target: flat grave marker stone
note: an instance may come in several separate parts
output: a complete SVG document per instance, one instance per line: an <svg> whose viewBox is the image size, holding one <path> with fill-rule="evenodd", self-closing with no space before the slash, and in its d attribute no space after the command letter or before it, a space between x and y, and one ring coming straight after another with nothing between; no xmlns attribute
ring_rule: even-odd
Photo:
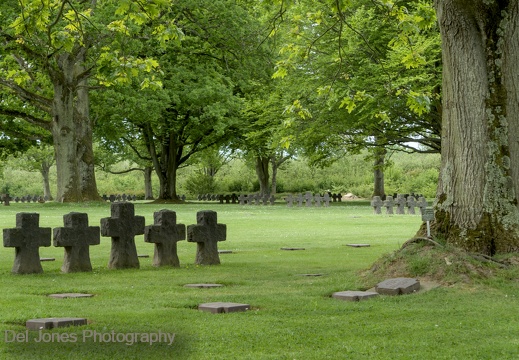
<svg viewBox="0 0 519 360"><path fill-rule="evenodd" d="M94 296L93 294L81 293L58 293L56 294L49 294L48 297L59 299L72 298L89 298Z"/></svg>
<svg viewBox="0 0 519 360"><path fill-rule="evenodd" d="M39 259L41 260L39 261L44 262L49 262L57 260L55 258L47 257L43 257Z"/></svg>
<svg viewBox="0 0 519 360"><path fill-rule="evenodd" d="M420 288L420 283L418 279L412 278L394 278L392 279L388 279L376 285L375 290L377 293L385 295L396 295L409 294L418 291Z"/></svg>
<svg viewBox="0 0 519 360"><path fill-rule="evenodd" d="M60 328L72 326L76 326L87 325L87 319L83 318L42 318L40 319L32 319L26 321L26 329L31 330L38 330L47 329Z"/></svg>
<svg viewBox="0 0 519 360"><path fill-rule="evenodd" d="M336 292L332 294L332 297L337 299L349 301L358 301L365 300L379 296L379 293L370 291L343 291L341 292Z"/></svg>
<svg viewBox="0 0 519 360"><path fill-rule="evenodd" d="M372 245L368 244L346 244L346 246L358 248L363 247L369 247Z"/></svg>
<svg viewBox="0 0 519 360"><path fill-rule="evenodd" d="M306 250L305 248L299 247L282 247L281 250L289 251L293 251Z"/></svg>
<svg viewBox="0 0 519 360"><path fill-rule="evenodd" d="M250 304L244 304L228 302L214 302L212 303L206 303L198 305L198 310L213 313L225 313L238 312L242 312L246 311L250 309Z"/></svg>

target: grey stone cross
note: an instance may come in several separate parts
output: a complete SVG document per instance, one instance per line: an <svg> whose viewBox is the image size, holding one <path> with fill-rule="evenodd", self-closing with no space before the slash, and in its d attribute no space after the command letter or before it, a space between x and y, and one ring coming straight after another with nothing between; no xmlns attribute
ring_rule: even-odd
<svg viewBox="0 0 519 360"><path fill-rule="evenodd" d="M305 195L305 201L306 199L305 206L307 207L311 207L312 205L312 201L314 197L313 196L311 192L306 192Z"/></svg>
<svg viewBox="0 0 519 360"><path fill-rule="evenodd" d="M197 212L197 225L189 225L187 228L187 242L197 242L197 252L195 262L195 264L202 265L215 265L220 263L217 246L217 242L226 240L226 224L217 224L217 213L214 211L209 210Z"/></svg>
<svg viewBox="0 0 519 360"><path fill-rule="evenodd" d="M186 239L186 228L184 224L177 224L176 213L173 211L164 209L154 213L154 225L146 226L144 232L144 241L150 243L155 243L155 248L153 262L153 266L170 266L179 267L180 265L179 259L177 253L177 242Z"/></svg>
<svg viewBox="0 0 519 360"><path fill-rule="evenodd" d="M43 269L40 262L39 249L42 246L47 247L51 245L51 228L39 228L39 213L18 213L16 216L16 228L7 229L3 229L3 239L4 247L15 247L15 258L12 273L19 274L42 273Z"/></svg>
<svg viewBox="0 0 519 360"><path fill-rule="evenodd" d="M72 212L63 216L64 227L53 229L53 244L57 247L64 247L64 261L61 270L66 273L75 272L87 272L92 270L89 252L89 246L100 244L100 226L88 226L88 215L85 213Z"/></svg>
<svg viewBox="0 0 519 360"><path fill-rule="evenodd" d="M381 200L380 196L374 196L371 202L371 206L372 206L374 210L374 214L381 214L381 209L384 204L385 203Z"/></svg>
<svg viewBox="0 0 519 360"><path fill-rule="evenodd" d="M415 213L415 208L417 205L417 204L416 200L414 196L409 196L407 200L408 214L410 214L414 215Z"/></svg>
<svg viewBox="0 0 519 360"><path fill-rule="evenodd" d="M394 204L393 197L391 196L387 196L385 202L384 200L384 205L386 208L386 214L393 214L393 208Z"/></svg>
<svg viewBox="0 0 519 360"><path fill-rule="evenodd" d="M403 195L397 195L396 202L397 207L396 210L396 214L405 214L406 199L405 198Z"/></svg>
<svg viewBox="0 0 519 360"><path fill-rule="evenodd" d="M134 208L134 204L129 202L116 202L111 204L111 217L101 219L101 236L112 237L112 244L110 258L108 267L112 269L135 268L139 268L139 263L134 239L135 235L144 234L145 218L141 216L135 216Z"/></svg>

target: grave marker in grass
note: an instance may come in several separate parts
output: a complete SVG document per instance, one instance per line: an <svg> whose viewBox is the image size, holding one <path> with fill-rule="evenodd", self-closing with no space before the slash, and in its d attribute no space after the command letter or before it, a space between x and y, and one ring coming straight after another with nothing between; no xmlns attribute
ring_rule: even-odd
<svg viewBox="0 0 519 360"><path fill-rule="evenodd" d="M418 291L420 288L420 283L418 279L412 278L394 278L392 279L388 279L376 285L375 289L379 294L388 295L394 295L409 294Z"/></svg>
<svg viewBox="0 0 519 360"><path fill-rule="evenodd" d="M39 213L18 213L16 216L16 228L7 229L3 229L3 239L4 247L15 247L15 258L12 273L19 274L42 273L43 269L41 265L39 253L39 247L47 247L51 245L51 228L43 228L39 227Z"/></svg>
<svg viewBox="0 0 519 360"><path fill-rule="evenodd" d="M58 293L56 294L49 294L48 297L59 299L72 298L89 298L94 296L93 294L81 293Z"/></svg>
<svg viewBox="0 0 519 360"><path fill-rule="evenodd" d="M341 292L336 292L332 294L332 297L338 299L349 301L357 301L366 300L380 295L376 292L368 291L343 291Z"/></svg>
<svg viewBox="0 0 519 360"><path fill-rule="evenodd" d="M176 212L164 209L154 213L154 225L146 226L144 232L144 241L150 243L155 243L155 249L153 261L153 266L170 266L179 267L180 265L177 253L177 242L186 239L186 228L184 224L176 224Z"/></svg>
<svg viewBox="0 0 519 360"><path fill-rule="evenodd" d="M112 237L112 244L110 258L108 267L112 269L135 268L139 268L139 262L134 239L135 235L144 234L145 220L143 216L135 216L134 209L134 204L129 202L117 202L111 204L111 217L101 219L101 236Z"/></svg>
<svg viewBox="0 0 519 360"><path fill-rule="evenodd" d="M228 302L215 302L211 303L207 303L198 305L198 310L213 313L222 313L241 312L246 311L250 309L250 304L244 304Z"/></svg>
<svg viewBox="0 0 519 360"><path fill-rule="evenodd" d="M417 205L417 203L415 197L411 195L407 198L407 202L408 214L414 215L415 213L415 208Z"/></svg>
<svg viewBox="0 0 519 360"><path fill-rule="evenodd" d="M32 319L26 321L26 328L29 330L40 330L58 328L73 326L79 326L87 324L87 319L83 318L71 318L65 317L67 318L50 318Z"/></svg>
<svg viewBox="0 0 519 360"><path fill-rule="evenodd" d="M386 214L393 214L393 210L394 202L392 197L391 196L387 196L386 200L384 202L384 207L386 207Z"/></svg>
<svg viewBox="0 0 519 360"><path fill-rule="evenodd" d="M195 264L202 265L215 265L220 264L220 262L217 245L218 241L226 241L226 224L217 224L217 213L214 211L209 210L205 211L199 211L197 214L197 225L189 225L187 228L187 242L197 242L197 252L195 262Z"/></svg>
<svg viewBox="0 0 519 360"><path fill-rule="evenodd" d="M64 227L53 229L53 242L55 247L64 247L64 261L61 270L66 273L75 272L87 272L92 271L92 267L89 252L89 246L100 244L100 226L88 226L88 214L72 212L63 216Z"/></svg>

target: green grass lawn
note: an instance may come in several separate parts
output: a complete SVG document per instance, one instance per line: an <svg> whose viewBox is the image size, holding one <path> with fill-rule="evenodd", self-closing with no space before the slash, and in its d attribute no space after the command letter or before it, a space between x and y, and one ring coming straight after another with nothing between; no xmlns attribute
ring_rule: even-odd
<svg viewBox="0 0 519 360"><path fill-rule="evenodd" d="M56 262L43 262L44 273L36 275L12 275L14 248L2 248L0 254L0 324L1 328L0 359L359 359L519 359L519 282L506 274L492 281L438 288L427 292L396 297L384 296L356 303L330 298L332 292L365 288L359 277L359 271L367 268L379 257L396 249L415 234L421 223L420 216L375 216L367 202L334 204L329 208L288 208L281 204L274 206L247 206L200 203L177 205L136 204L136 214L145 216L147 226L153 222L153 212L165 208L176 211L178 223L195 224L198 210L214 210L218 212L218 222L227 224L227 241L219 243L219 250L233 250L233 254L220 254L220 266L194 266L196 244L184 241L177 243L181 268L156 268L152 266L153 245L144 243L142 236L136 237L138 254L149 254L151 258L141 258L141 268L137 270L107 270L111 239L102 237L100 245L90 247L93 273L64 274L60 272L63 256L63 248L41 248L40 257L56 257ZM90 225L99 225L99 219L110 215L110 204L14 204L0 208L0 223L3 228L14 227L16 212L39 212L41 227L63 227L62 216L71 211L88 212ZM25 333L25 320L44 317L85 317L90 321L87 326L52 330L47 333L78 337L76 342L35 342L38 333L30 333L28 342L11 341L6 336L15 333ZM174 344L123 343L83 341L82 335L88 330L104 333L175 333ZM253 309L243 313L212 314L196 310L198 304L218 301L248 303ZM94 298L74 299L53 299L45 295L61 292L82 292L95 294ZM226 286L214 289L195 289L183 287L188 283L220 283ZM345 245L351 243L368 243L369 248L352 248ZM305 247L305 251L281 251L280 247ZM324 274L319 277L303 277L309 273Z"/></svg>

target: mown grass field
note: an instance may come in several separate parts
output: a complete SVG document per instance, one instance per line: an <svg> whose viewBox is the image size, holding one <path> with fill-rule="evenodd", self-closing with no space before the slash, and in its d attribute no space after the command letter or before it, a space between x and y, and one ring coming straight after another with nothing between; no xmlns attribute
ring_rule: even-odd
<svg viewBox="0 0 519 360"><path fill-rule="evenodd" d="M14 253L12 248L0 248L0 332L0 359L348 359L519 359L519 283L511 272L504 272L492 281L484 280L468 285L456 285L399 297L381 296L372 300L354 303L330 298L332 292L363 289L368 286L360 280L359 271L366 269L380 256L396 249L415 234L421 223L420 216L374 216L368 202L334 204L329 208L288 208L282 204L271 206L245 206L195 202L185 205L136 204L136 214L145 216L147 226L153 222L153 212L165 208L176 211L178 223L195 224L198 210L214 210L218 212L218 222L227 224L227 241L219 243L219 250L233 250L233 254L220 254L220 266L194 266L196 244L181 241L178 246L181 268L156 268L152 266L153 245L144 243L142 236L136 237L138 253L151 255L140 259L141 268L137 270L108 270L107 265L110 249L110 238L101 238L101 245L90 247L93 273L62 274L60 270L64 249L51 247L40 249L41 257L55 257L56 261L42 263L45 273L36 275L11 275ZM39 212L41 227L63 227L62 216L71 211L88 212L90 225L99 225L99 219L110 215L110 204L14 204L0 208L0 223L2 228L14 227L16 212ZM25 332L25 320L44 317L86 317L90 323L86 326L48 331L54 334L77 334L76 342L35 342L36 333L31 333L27 342L11 341L10 334ZM175 333L174 344L156 343L94 342L81 336L86 329L103 333ZM244 313L212 314L196 310L197 304L218 301L248 303L253 309ZM46 295L61 292L82 292L96 294L91 299L53 299ZM214 289L194 289L183 287L188 283L220 283L226 286ZM368 243L370 248L352 248L345 245L351 243ZM305 251L281 251L280 247L305 247ZM319 277L300 276L309 273L324 274Z"/></svg>

